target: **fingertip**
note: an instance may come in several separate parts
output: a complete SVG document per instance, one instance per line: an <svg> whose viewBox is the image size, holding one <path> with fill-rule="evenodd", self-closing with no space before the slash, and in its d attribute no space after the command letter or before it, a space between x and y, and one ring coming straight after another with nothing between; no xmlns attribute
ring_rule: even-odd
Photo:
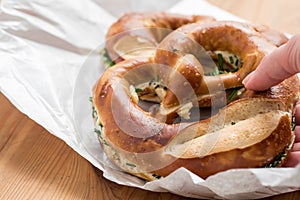
<svg viewBox="0 0 300 200"><path fill-rule="evenodd" d="M262 79L261 81L261 76L257 76L259 75L255 72L257 71L252 71L242 82L245 88L249 90L258 91L262 91L267 89L269 88L268 86L270 85L266 84Z"/></svg>
<svg viewBox="0 0 300 200"><path fill-rule="evenodd" d="M246 76L242 82L242 83L247 89L251 89L252 88L248 88L251 87L251 83L252 81L251 80L253 77L255 71L252 71L251 73Z"/></svg>
<svg viewBox="0 0 300 200"><path fill-rule="evenodd" d="M260 70L259 69L250 73L242 82L245 88L249 90L258 91L263 91L267 90L271 87L277 84L274 83L278 83L274 80L270 79L270 77L268 76Z"/></svg>

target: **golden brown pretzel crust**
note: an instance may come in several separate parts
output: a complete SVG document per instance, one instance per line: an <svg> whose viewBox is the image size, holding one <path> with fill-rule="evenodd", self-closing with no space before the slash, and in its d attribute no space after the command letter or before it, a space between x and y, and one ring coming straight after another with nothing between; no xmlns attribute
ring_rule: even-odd
<svg viewBox="0 0 300 200"><path fill-rule="evenodd" d="M272 29L264 25L258 24L252 24L255 30L262 34L263 36L264 37L273 44L278 47L284 44L288 41L288 39L283 33L276 31L278 30Z"/></svg>
<svg viewBox="0 0 300 200"><path fill-rule="evenodd" d="M209 22L214 20L214 17L195 15L190 16L186 15L175 14L163 12L156 12L154 13L127 13L122 16L110 27L106 36L106 48L108 52L113 61L118 62L122 61L124 59L113 49L114 45L118 40L126 35L139 35L143 38L147 40L155 46L169 33L173 30L177 29L183 25L196 22L201 23Z"/></svg>
<svg viewBox="0 0 300 200"><path fill-rule="evenodd" d="M147 180L153 180L159 176L166 176L182 166L203 178L227 169L261 167L272 163L277 155L285 151L293 142L294 137L291 128L291 118L295 104L299 97L300 86L298 77L294 76L267 91L259 92L246 91L242 99L234 101L221 110L215 115L205 120L174 124L167 124L155 118L151 113L142 109L132 94L131 87L151 80L156 77L167 77L168 89L172 83L174 88L180 85L172 80L179 80L164 72L172 73L171 70L160 69L162 63L174 68L190 82L191 89L199 96L207 93L207 86L200 84L202 80L208 80L203 74L203 69L195 57L189 55L196 53L190 46L180 42L172 33L161 42L157 51L155 57L140 57L121 61L104 72L102 76L95 85L93 93L93 105L97 113L96 122L96 127L101 127L99 138L103 148L109 159L122 169L130 173ZM239 86L242 80L250 71L255 69L262 58L276 47L268 41L250 25L234 22L211 22L210 23L194 24L183 26L178 31L200 44L207 50L212 51L219 50L233 52L242 58L246 66L237 72L221 77L226 89ZM125 16L119 20L131 20L139 24L149 16L150 20L153 16L134 14ZM157 20L156 25L172 28L186 24L169 20L167 26L165 21ZM127 27L113 27L108 35L114 35ZM175 103L172 95L167 94L166 105ZM159 13L155 17L160 16L165 14ZM174 20L178 16L174 15ZM135 19L130 19L133 15ZM189 62L181 58L186 58Z"/></svg>
<svg viewBox="0 0 300 200"><path fill-rule="evenodd" d="M265 139L256 144L246 148L240 149L235 149L218 153L203 157L188 158L182 159L176 159L172 164L161 169L157 170L151 173L162 175L164 177L181 167L183 167L198 175L203 178L207 178L209 176L218 172L223 171L230 169L241 168L261 167L265 166L270 162L270 158L274 158L279 154L283 152L286 147L291 143L292 137L291 133L287 131L290 125L290 121L288 117L283 116L280 120L275 130Z"/></svg>

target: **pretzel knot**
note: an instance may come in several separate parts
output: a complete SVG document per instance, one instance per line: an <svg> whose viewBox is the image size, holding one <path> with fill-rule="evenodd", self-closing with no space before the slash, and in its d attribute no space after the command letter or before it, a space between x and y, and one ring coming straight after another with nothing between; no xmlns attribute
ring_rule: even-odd
<svg viewBox="0 0 300 200"><path fill-rule="evenodd" d="M198 16L187 16L163 13L149 14L140 14L136 13L122 16L108 31L106 46L109 55L115 59L115 65L107 69L95 85L93 98L94 116L98 137L107 156L120 168L130 173L147 180L153 180L162 176L166 176L182 166L203 178L224 170L236 168L262 167L274 162L278 154L287 152L292 143L294 138L290 129L290 122L289 115L294 106L295 97L299 94L291 91L299 91L299 84L290 86L290 82L282 83L278 88L268 92L252 95L243 88L242 81L251 71L255 70L264 56L269 54L286 40L280 33L272 32L271 37L265 29L260 28L261 32L255 26L244 23L229 21L215 21L212 17ZM281 93L287 95L283 99ZM296 81L294 76L291 81ZM163 30L168 27L168 31Z"/></svg>

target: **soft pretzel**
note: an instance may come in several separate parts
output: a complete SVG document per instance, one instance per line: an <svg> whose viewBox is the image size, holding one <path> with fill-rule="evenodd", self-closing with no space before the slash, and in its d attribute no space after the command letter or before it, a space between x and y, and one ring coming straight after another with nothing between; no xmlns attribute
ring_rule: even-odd
<svg viewBox="0 0 300 200"><path fill-rule="evenodd" d="M291 117L296 101L299 97L299 81L296 75L267 91L256 93L249 91L245 91L235 99L215 113L212 112L210 117L202 119L202 110L197 107L203 97L209 96L208 101L212 100L211 95L218 99L222 99L218 92L211 93L209 84L218 86L220 82L224 86L216 88L225 93L233 87L240 87L242 79L252 70L254 70L262 58L277 47L273 44L250 25L236 22L215 22L211 21L207 23L199 23L183 26L163 39L158 45L155 56L136 57L124 60L107 69L95 85L93 92L94 119L99 140L108 158L125 171L147 180L153 180L166 176L179 168L183 167L203 178L228 169L279 166L283 164L286 156L293 143L294 137L291 126ZM228 51L240 57L243 64L238 67L238 71L223 75L209 76L205 72L211 66L204 66L202 60L204 48L212 57L217 55L216 51ZM160 118L160 108L176 108L176 114L183 117L174 124ZM196 107L195 118L185 122L182 118L188 118L192 111L192 107ZM161 104L144 104L143 98ZM220 80L213 82L213 78ZM197 46L202 45L203 49Z"/></svg>
<svg viewBox="0 0 300 200"><path fill-rule="evenodd" d="M183 26L167 36L158 46L155 58L158 63L170 66L177 66L177 71L182 74L185 78L187 80L191 83L198 83L193 85L194 92L198 95L203 95L211 93L210 88L216 84L216 79L223 83L225 89L235 88L241 86L242 86L242 81L251 71L255 70L263 57L273 51L276 47L266 39L250 25L245 23L229 21L217 21L202 25L194 24ZM202 66L202 64L190 60L186 55L196 55L197 59L200 60L206 55L202 51L216 52L223 57L221 53L230 53L234 56L237 56L241 66L233 66L234 72L228 71L225 73L219 74L212 76L207 74L209 70L213 70L213 66ZM163 102L164 107L170 107L178 103L175 96L172 91L176 90L178 96L182 91L186 96L188 91L183 86L179 88L178 85L184 85L177 80L179 79L170 78L174 80L174 87L171 83L171 90L168 91ZM188 62L193 62L193 67L186 68ZM200 76L195 78L195 74L199 74ZM178 62L184 62L184 64L178 64ZM199 80L192 80L196 78Z"/></svg>
<svg viewBox="0 0 300 200"><path fill-rule="evenodd" d="M95 108L95 119L100 141L106 154L117 166L130 173L148 180L153 180L158 177L167 175L180 167L184 167L203 178L221 171L234 168L264 167L274 162L279 154L285 154L293 141L293 135L291 129L290 113L295 101L295 91L299 91L299 86L295 84L298 80L296 76L265 93L257 94L251 98L246 98L235 101L224 108L216 115L208 119L195 122L172 124L163 123L151 116L151 112L147 112L140 107L131 88L132 84L138 84L143 80L147 81L157 75L157 65L152 58L140 58L131 60L126 60L107 70L94 88L93 104Z"/></svg>
<svg viewBox="0 0 300 200"><path fill-rule="evenodd" d="M153 48L157 46L164 37L174 30L186 24L195 23L199 23L202 24L216 20L212 16L194 15L191 16L164 12L143 13L135 12L130 13L126 13L119 18L116 22L111 25L106 35L106 42L105 46L111 59L116 63L128 58L140 55L139 48L144 48L144 54L147 47L151 53ZM251 24L252 27L270 42L277 46L284 44L288 40L285 35L264 25L256 24Z"/></svg>

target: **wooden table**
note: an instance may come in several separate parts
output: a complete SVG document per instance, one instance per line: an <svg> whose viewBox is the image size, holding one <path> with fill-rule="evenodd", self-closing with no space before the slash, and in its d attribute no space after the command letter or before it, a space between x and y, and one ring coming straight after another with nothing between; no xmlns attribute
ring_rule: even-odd
<svg viewBox="0 0 300 200"><path fill-rule="evenodd" d="M0 95L0 199L112 199L165 199L189 199L168 193L155 193L118 185L103 178L101 172L93 167L90 163L80 156L62 141L49 133L42 127L17 110L1 93ZM291 33L300 32L300 1L295 0L210 0L208 1L239 16L252 21L266 24L279 30ZM296 192L268 198L267 199L285 200L300 199L300 192Z"/></svg>

